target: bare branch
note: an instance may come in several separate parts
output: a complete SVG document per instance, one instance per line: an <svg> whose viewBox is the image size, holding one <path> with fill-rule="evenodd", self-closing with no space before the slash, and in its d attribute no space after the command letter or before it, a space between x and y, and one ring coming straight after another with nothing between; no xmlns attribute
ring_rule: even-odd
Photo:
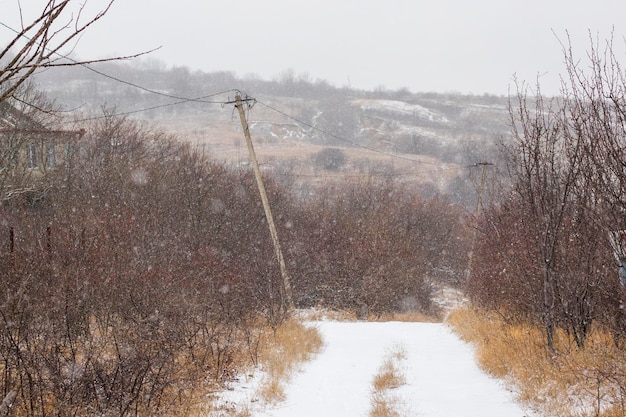
<svg viewBox="0 0 626 417"><path fill-rule="evenodd" d="M92 60L74 60L61 52L74 42L77 44L81 36L95 23L104 17L112 6L115 0L109 0L103 8L94 15L83 20L85 9L85 3L80 4L77 16L69 15L69 4L74 4L78 0L48 0L42 11L40 16L29 23L25 23L20 5L21 30L10 29L14 31L15 35L5 48L0 51L0 61L7 59L6 63L0 66L0 101L7 99L40 68L83 65L135 58L152 52L152 50L126 56Z"/></svg>

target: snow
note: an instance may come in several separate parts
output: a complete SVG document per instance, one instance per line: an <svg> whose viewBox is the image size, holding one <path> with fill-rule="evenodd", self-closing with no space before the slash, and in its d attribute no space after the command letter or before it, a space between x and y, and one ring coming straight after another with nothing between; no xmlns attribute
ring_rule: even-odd
<svg viewBox="0 0 626 417"><path fill-rule="evenodd" d="M422 118L432 122L447 123L450 121L443 116L432 111L422 106L395 100L373 99L361 99L359 100L354 100L353 103L359 105L362 110L369 110L383 112L387 112Z"/></svg>
<svg viewBox="0 0 626 417"><path fill-rule="evenodd" d="M286 389L286 400L276 405L256 406L252 413L254 417L308 416L341 417L355 416L366 417L370 410L372 398L372 381L382 363L392 352L400 350L405 354L399 365L407 383L391 391L393 396L398 399L400 416L436 417L522 417L528 415L501 382L486 375L475 365L473 348L458 338L444 323L389 322L343 322L323 321L310 324L318 328L325 342L324 350L310 362L303 365L302 370L293 376Z"/></svg>

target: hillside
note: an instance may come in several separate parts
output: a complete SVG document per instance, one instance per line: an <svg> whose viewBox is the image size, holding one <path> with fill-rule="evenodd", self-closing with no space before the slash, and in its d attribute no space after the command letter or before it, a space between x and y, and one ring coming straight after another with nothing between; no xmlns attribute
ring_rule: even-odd
<svg viewBox="0 0 626 417"><path fill-rule="evenodd" d="M247 150L238 116L232 104L235 88L257 101L247 114L251 132L262 168L290 178L291 183L322 183L338 177L371 175L395 178L420 188L425 194L444 193L469 206L473 204L475 190L468 167L480 161L498 161L495 143L507 136L508 100L503 97L450 94L412 93L405 91L363 91L335 88L322 81L292 78L270 82L251 78L239 79L228 73L201 73L182 68L165 69L146 66L109 63L98 67L95 72L79 66L41 73L37 79L39 87L66 109L77 109L73 114L77 120L101 116L104 107L129 117L148 121L205 150L215 157L235 166L247 164ZM339 149L345 157L340 166L326 167L315 155L328 148ZM211 98L196 100L181 100L204 96Z"/></svg>

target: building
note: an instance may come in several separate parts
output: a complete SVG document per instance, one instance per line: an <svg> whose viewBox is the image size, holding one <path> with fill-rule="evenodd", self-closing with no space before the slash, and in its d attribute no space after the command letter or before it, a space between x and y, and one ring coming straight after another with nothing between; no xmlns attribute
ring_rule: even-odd
<svg viewBox="0 0 626 417"><path fill-rule="evenodd" d="M48 128L17 109L6 101L0 103L0 200L5 201L10 200L17 194L33 192L39 188L42 181L50 171L60 166L70 164L79 142L84 135L85 130L54 130Z"/></svg>

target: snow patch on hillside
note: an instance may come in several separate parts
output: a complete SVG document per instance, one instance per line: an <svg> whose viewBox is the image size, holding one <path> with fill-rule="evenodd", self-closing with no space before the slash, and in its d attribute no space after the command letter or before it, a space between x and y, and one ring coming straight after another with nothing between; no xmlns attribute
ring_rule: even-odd
<svg viewBox="0 0 626 417"><path fill-rule="evenodd" d="M444 136L435 134L431 129L423 128L425 127L416 126L400 125L396 131L397 134L404 135L415 135L428 138L439 139L444 140L447 138Z"/></svg>
<svg viewBox="0 0 626 417"><path fill-rule="evenodd" d="M394 100L384 100L363 99L359 100L355 100L351 103L358 105L363 111L372 111L410 116L419 119L427 120L431 122L444 123L449 123L448 119L442 115L434 112L420 105Z"/></svg>
<svg viewBox="0 0 626 417"><path fill-rule="evenodd" d="M306 135L303 129L299 126L292 123L281 123L266 121L249 122L249 129L253 134L268 138L302 140Z"/></svg>

